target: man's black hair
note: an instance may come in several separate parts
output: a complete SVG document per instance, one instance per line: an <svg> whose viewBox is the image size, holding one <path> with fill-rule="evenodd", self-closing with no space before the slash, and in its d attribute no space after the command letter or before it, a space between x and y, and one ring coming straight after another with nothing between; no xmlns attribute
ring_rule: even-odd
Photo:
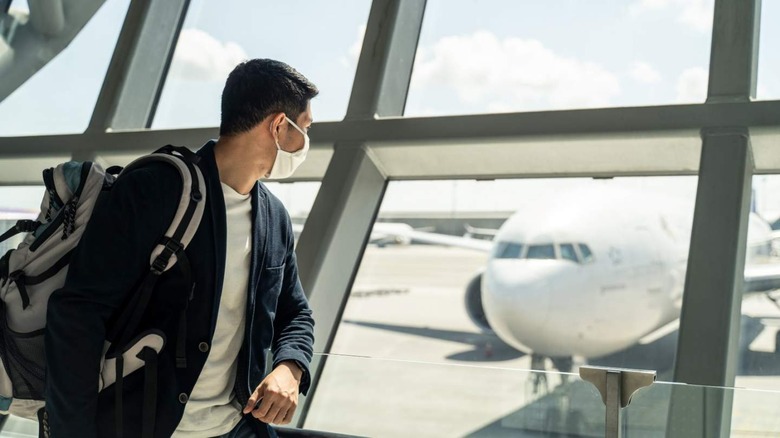
<svg viewBox="0 0 780 438"><path fill-rule="evenodd" d="M229 136L249 131L271 114L282 112L295 122L302 112L306 110L308 102L318 94L318 88L301 74L285 63L269 59L254 59L239 64L229 75L222 93L220 136Z"/></svg>

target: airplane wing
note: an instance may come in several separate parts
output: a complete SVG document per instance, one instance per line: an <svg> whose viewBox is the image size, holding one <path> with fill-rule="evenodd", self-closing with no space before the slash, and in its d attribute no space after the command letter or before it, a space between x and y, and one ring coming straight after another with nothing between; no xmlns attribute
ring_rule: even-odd
<svg viewBox="0 0 780 438"><path fill-rule="evenodd" d="M456 247L475 250L483 252L491 252L494 246L492 241L440 234L435 233L412 230L407 232L406 236L410 238L412 242L418 242Z"/></svg>
<svg viewBox="0 0 780 438"><path fill-rule="evenodd" d="M414 242L456 247L484 252L491 252L493 247L493 242L485 240L466 237L462 237L415 230L410 225L399 223L385 223L377 222L372 229L370 240L373 243L383 241L394 241L400 244L406 244ZM293 229L297 238L303 229L303 224L293 224Z"/></svg>
<svg viewBox="0 0 780 438"><path fill-rule="evenodd" d="M481 235L484 236L488 236L492 238L496 236L499 230L494 229L473 227L467 224L465 226L467 236L477 236Z"/></svg>
<svg viewBox="0 0 780 438"><path fill-rule="evenodd" d="M745 293L763 292L778 289L780 289L780 259L776 262L772 263L759 263L747 265L745 269L745 278L744 283L745 289Z"/></svg>

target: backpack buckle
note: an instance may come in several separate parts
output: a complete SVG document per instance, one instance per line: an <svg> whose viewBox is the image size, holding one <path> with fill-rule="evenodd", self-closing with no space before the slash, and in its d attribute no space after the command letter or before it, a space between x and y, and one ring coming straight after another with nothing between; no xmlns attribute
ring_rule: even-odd
<svg viewBox="0 0 780 438"><path fill-rule="evenodd" d="M162 243L163 247L163 250L155 259L152 263L151 270L155 275L161 275L167 267L172 255L177 254L185 247L182 244L170 238L165 237Z"/></svg>

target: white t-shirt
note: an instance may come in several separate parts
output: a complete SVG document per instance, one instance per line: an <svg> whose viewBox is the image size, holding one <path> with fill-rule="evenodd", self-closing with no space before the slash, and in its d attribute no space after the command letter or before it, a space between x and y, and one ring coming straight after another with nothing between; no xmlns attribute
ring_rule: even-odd
<svg viewBox="0 0 780 438"><path fill-rule="evenodd" d="M241 195L223 183L222 188L226 206L227 234L225 273L216 327L207 361L198 379L185 408L184 414L173 436L192 438L220 436L229 432L240 422L243 407L236 400L233 390L237 369L237 359L244 337L246 318L246 306L252 244L251 200L249 195Z"/></svg>

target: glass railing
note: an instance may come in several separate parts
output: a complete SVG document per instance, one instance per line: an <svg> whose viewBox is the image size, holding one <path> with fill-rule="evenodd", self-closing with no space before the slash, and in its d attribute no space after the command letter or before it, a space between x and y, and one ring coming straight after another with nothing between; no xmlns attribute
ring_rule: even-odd
<svg viewBox="0 0 780 438"><path fill-rule="evenodd" d="M305 422L305 428L359 436L384 437L406 436L435 437L575 436L586 437L604 437L606 409L600 394L592 384L581 379L578 375L507 368L419 362L335 355L317 357L326 363ZM780 436L780 392L708 387L658 382L638 391L620 415L623 437L717 437L716 428L725 427L733 437ZM731 412L730 426L728 417L720 412Z"/></svg>
<svg viewBox="0 0 780 438"><path fill-rule="evenodd" d="M605 437L606 407L597 388L575 374L536 371L503 367L474 366L466 364L438 363L339 355L315 355L315 361L324 361L323 372L316 387L304 425L305 429L354 436L383 437L413 436L420 437L542 437L546 436ZM621 411L621 431L623 437L700 437L723 436L742 437L780 437L780 391L709 387L661 382L655 383L635 393L629 405ZM9 417L0 431L0 437L36 437L38 431L36 422Z"/></svg>

